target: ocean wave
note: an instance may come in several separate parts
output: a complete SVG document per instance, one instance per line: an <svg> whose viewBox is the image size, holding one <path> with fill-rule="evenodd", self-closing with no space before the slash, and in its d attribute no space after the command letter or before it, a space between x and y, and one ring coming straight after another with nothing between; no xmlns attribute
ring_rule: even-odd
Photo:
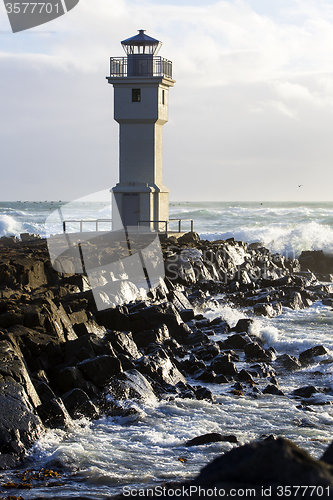
<svg viewBox="0 0 333 500"><path fill-rule="evenodd" d="M301 223L297 225L276 225L262 226L242 227L238 229L224 232L204 233L199 233L202 239L206 239L211 241L220 239L224 240L232 237L239 241L254 242L260 242L273 253L279 253L288 257L298 257L302 251L309 250L321 250L329 254L333 253L333 228L327 225L318 224L317 222L311 222L307 223Z"/></svg>
<svg viewBox="0 0 333 500"><path fill-rule="evenodd" d="M21 224L13 217L7 214L1 214L0 217L0 236L18 235L21 231Z"/></svg>

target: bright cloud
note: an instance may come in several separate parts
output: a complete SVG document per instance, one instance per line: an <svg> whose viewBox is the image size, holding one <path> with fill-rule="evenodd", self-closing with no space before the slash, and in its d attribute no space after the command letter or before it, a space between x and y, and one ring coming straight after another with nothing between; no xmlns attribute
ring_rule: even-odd
<svg viewBox="0 0 333 500"><path fill-rule="evenodd" d="M136 33L141 28L164 42L160 55L172 60L176 85L170 92L170 121L164 128L164 179L173 199L295 199L300 196L310 199L330 199L331 160L333 151L329 132L333 124L333 6L330 0L253 0L194 1L154 0L80 0L79 5L68 14L47 25L12 35L4 9L0 7L0 61L2 76L0 83L0 160L4 174L0 199L41 199L52 198L73 199L116 184L118 176L118 127L113 121L112 87L106 83L110 56L123 56L120 41ZM295 189L301 171L311 188ZM277 176L273 190L269 173L278 169L286 174ZM214 182L204 179L208 171Z"/></svg>

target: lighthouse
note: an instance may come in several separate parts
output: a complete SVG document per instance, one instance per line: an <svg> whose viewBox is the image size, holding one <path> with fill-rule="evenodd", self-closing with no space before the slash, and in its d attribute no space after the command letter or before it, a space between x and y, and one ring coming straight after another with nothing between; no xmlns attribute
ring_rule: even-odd
<svg viewBox="0 0 333 500"><path fill-rule="evenodd" d="M164 231L167 227L169 216L169 189L164 186L162 175L163 126L168 120L169 89L174 86L175 80L172 79L172 62L157 55L162 43L146 34L144 30L139 30L138 34L121 42L126 57L110 57L110 76L106 78L114 88L114 118L119 124L119 182L112 190L112 214L114 231L123 227L144 227L157 231Z"/></svg>

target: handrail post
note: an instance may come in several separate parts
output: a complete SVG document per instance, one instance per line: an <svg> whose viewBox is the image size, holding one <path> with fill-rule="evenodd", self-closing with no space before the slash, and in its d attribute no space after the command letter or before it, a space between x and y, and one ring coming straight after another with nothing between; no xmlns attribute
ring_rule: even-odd
<svg viewBox="0 0 333 500"><path fill-rule="evenodd" d="M80 232L83 232L83 220L80 220Z"/></svg>
<svg viewBox="0 0 333 500"><path fill-rule="evenodd" d="M63 221L63 231L65 234L66 230L66 221Z"/></svg>
<svg viewBox="0 0 333 500"><path fill-rule="evenodd" d="M191 232L193 232L193 219L191 219Z"/></svg>
<svg viewBox="0 0 333 500"><path fill-rule="evenodd" d="M181 219L179 219L178 224L178 231L180 234L181 230Z"/></svg>

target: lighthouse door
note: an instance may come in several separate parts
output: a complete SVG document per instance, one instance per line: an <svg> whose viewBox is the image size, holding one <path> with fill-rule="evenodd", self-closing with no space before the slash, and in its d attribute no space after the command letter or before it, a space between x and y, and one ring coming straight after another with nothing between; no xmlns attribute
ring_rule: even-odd
<svg viewBox="0 0 333 500"><path fill-rule="evenodd" d="M123 226L137 226L139 220L139 212L140 214L139 205L139 193L123 193Z"/></svg>

